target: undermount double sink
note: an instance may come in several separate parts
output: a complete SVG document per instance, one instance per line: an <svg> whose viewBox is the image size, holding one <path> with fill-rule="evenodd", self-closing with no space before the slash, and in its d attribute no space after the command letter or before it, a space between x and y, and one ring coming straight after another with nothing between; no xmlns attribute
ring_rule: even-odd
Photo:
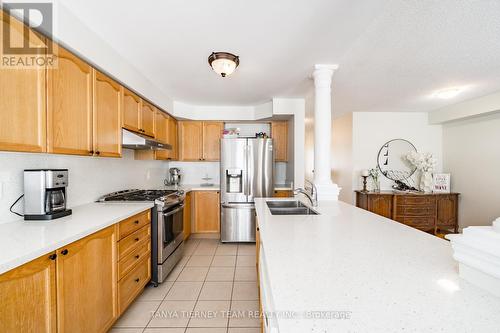
<svg viewBox="0 0 500 333"><path fill-rule="evenodd" d="M318 215L318 213L309 207L305 205L301 202L296 200L290 201L279 200L275 201L267 201L267 205L270 210L272 215Z"/></svg>

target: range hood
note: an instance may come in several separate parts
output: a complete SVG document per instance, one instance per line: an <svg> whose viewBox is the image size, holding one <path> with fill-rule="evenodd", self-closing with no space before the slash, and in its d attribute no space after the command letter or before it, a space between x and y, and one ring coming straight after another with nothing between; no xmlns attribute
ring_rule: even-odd
<svg viewBox="0 0 500 333"><path fill-rule="evenodd" d="M157 141L150 137L128 131L129 130L122 129L122 147L124 148L140 150L172 150L172 145L162 143Z"/></svg>

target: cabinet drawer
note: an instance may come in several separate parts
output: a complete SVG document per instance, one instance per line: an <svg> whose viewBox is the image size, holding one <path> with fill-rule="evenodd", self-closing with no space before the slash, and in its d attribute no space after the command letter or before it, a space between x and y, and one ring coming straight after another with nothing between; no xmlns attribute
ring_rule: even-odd
<svg viewBox="0 0 500 333"><path fill-rule="evenodd" d="M136 267L125 276L118 284L118 293L119 313L121 314L127 307L135 298L141 291L150 279L151 275L151 262L149 254L148 256L144 257L143 260L138 263Z"/></svg>
<svg viewBox="0 0 500 333"><path fill-rule="evenodd" d="M132 233L137 230L150 223L151 219L150 217L151 211L150 210L143 212L133 216L119 223L119 239L121 239Z"/></svg>
<svg viewBox="0 0 500 333"><path fill-rule="evenodd" d="M151 246L151 242L147 240L145 241L141 241L141 245L136 248L131 252L123 257L118 263L118 280L120 280L138 264L145 257L150 255Z"/></svg>
<svg viewBox="0 0 500 333"><path fill-rule="evenodd" d="M125 256L137 248L144 244L145 240L150 241L150 225L147 225L124 238L118 242L118 247L119 261Z"/></svg>
<svg viewBox="0 0 500 333"><path fill-rule="evenodd" d="M432 196L418 195L410 195L408 196L404 195L400 195L402 196L397 196L396 201L397 199L397 204L410 205L433 205L435 202L435 198Z"/></svg>
<svg viewBox="0 0 500 333"><path fill-rule="evenodd" d="M404 224L424 231L433 229L435 225L433 217L400 217L396 220Z"/></svg>
<svg viewBox="0 0 500 333"><path fill-rule="evenodd" d="M416 205L414 206L397 206L396 210L396 214L398 215L413 216L421 216L434 217L436 212L435 207L434 205L424 206L426 205Z"/></svg>

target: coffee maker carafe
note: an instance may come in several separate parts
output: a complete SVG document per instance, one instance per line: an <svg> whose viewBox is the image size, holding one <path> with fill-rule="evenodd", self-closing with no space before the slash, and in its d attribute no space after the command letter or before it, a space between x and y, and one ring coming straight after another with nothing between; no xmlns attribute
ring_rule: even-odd
<svg viewBox="0 0 500 333"><path fill-rule="evenodd" d="M49 220L58 218L69 215L73 212L69 209L66 209L67 197L66 189L68 185L68 169L39 169L37 170L24 170L24 220Z"/></svg>

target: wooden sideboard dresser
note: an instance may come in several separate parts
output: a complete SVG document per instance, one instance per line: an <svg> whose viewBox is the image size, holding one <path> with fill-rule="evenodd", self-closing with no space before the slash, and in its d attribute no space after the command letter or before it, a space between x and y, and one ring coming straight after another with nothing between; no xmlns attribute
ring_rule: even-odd
<svg viewBox="0 0 500 333"><path fill-rule="evenodd" d="M459 193L433 193L429 194L419 193L399 193L391 191L371 192L356 191L356 206L423 231L436 233L441 232L458 232L458 201Z"/></svg>

